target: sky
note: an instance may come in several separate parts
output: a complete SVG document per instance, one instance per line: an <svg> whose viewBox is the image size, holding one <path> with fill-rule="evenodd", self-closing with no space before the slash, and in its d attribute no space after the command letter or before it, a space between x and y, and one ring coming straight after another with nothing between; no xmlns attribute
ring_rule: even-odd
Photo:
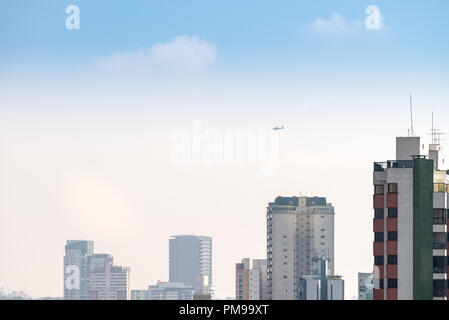
<svg viewBox="0 0 449 320"><path fill-rule="evenodd" d="M234 297L235 264L245 257L264 258L266 249L266 206L278 196L325 196L335 207L335 272L344 276L347 300L357 295L357 272L372 271L372 163L394 158L395 136L406 136L410 127L409 94L413 93L414 131L427 142L433 110L436 126L446 132L445 121L449 115L449 41L449 3L443 0L419 1L284 1L61 1L2 0L0 4L0 282L2 286L25 291L34 296L63 296L63 250L67 239L86 239L95 241L95 252L113 253L116 263L131 266L131 289L143 289L159 280L168 281L168 238L179 233L212 236L213 240L213 275L216 298ZM263 150L268 157L256 156L256 162L213 162L218 151L227 156L224 140L227 132L238 129L261 133L256 150ZM70 5L79 6L79 29L68 29L66 8ZM376 5L380 24L369 29L367 7ZM198 124L203 131L200 161L194 160ZM267 174L262 172L266 161L276 161L276 170ZM188 162L173 157L174 150L183 150ZM285 129L274 134L271 128L283 125ZM263 137L274 137L273 144Z"/></svg>

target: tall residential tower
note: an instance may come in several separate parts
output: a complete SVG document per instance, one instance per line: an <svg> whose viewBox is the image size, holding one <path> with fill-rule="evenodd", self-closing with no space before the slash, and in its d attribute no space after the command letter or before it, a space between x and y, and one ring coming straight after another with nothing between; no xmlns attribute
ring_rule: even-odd
<svg viewBox="0 0 449 320"><path fill-rule="evenodd" d="M374 236L373 250L374 260L374 300L419 300L446 299L448 294L447 289L447 229L446 225L448 202L448 175L446 170L439 170L440 164L438 153L440 146L432 144L429 148L429 156L423 156L425 151L419 137L398 137L396 141L396 160L374 163L374 172L373 176L374 192L373 200L374 212L373 226Z"/></svg>
<svg viewBox="0 0 449 320"><path fill-rule="evenodd" d="M267 257L268 299L279 300L295 300L300 298L300 277L315 274L319 268L318 259L326 259L328 268L327 274L334 275L334 207L323 197L277 197L274 202L269 204L267 208Z"/></svg>

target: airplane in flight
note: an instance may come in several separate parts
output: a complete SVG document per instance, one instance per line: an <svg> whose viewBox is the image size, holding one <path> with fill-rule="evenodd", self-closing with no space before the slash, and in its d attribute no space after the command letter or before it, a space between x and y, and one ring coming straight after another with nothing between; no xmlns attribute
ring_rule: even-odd
<svg viewBox="0 0 449 320"><path fill-rule="evenodd" d="M281 126L283 127L274 127L273 130L275 131L279 130L283 130L284 129L284 125Z"/></svg>

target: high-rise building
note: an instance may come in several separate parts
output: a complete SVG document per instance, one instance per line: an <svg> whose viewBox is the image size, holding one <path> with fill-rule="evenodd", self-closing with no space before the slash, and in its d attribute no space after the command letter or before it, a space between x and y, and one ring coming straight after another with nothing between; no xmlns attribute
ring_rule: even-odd
<svg viewBox="0 0 449 320"><path fill-rule="evenodd" d="M181 283L194 288L196 294L211 294L212 278L212 238L203 236L185 235L172 236L169 242L169 282Z"/></svg>
<svg viewBox="0 0 449 320"><path fill-rule="evenodd" d="M236 263L236 300L266 300L267 284L267 267L265 259L254 259L244 258L241 263Z"/></svg>
<svg viewBox="0 0 449 320"><path fill-rule="evenodd" d="M373 300L373 290L374 284L373 277L373 273L358 273L358 300Z"/></svg>
<svg viewBox="0 0 449 320"><path fill-rule="evenodd" d="M148 291L148 299L151 300L193 300L194 296L194 288L186 285L182 283L170 282L158 282L158 285L149 286Z"/></svg>
<svg viewBox="0 0 449 320"><path fill-rule="evenodd" d="M113 263L113 257L108 254L95 254L90 257L89 291L91 300L129 300L130 298L129 274L130 270L128 267L120 266L115 266Z"/></svg>
<svg viewBox="0 0 449 320"><path fill-rule="evenodd" d="M296 300L300 298L300 277L307 275L312 275L319 267L318 258L325 259L328 265L327 274L334 275L334 207L323 197L277 197L273 203L269 203L267 210L267 283L268 299L281 300Z"/></svg>
<svg viewBox="0 0 449 320"><path fill-rule="evenodd" d="M430 145L428 158L422 154L426 153L419 137L398 137L396 141L396 160L374 163L374 172L373 176L374 192L373 200L374 212L373 226L374 236L373 250L374 260L374 289L373 296L374 300L419 300L446 299L448 295L447 286L447 237L448 187L449 179L447 170L440 170L439 146L435 144Z"/></svg>
<svg viewBox="0 0 449 320"><path fill-rule="evenodd" d="M125 300L129 299L129 275L130 269L127 267L113 265L113 256L106 254L95 254L93 248L93 241L75 240L68 240L65 248L66 254L64 257L64 299L69 300Z"/></svg>
<svg viewBox="0 0 449 320"><path fill-rule="evenodd" d="M77 240L68 240L65 247L64 266L64 299L69 300L86 300L90 299L89 288L89 275L90 271L89 260L89 256L93 255L94 249L94 245L93 241Z"/></svg>

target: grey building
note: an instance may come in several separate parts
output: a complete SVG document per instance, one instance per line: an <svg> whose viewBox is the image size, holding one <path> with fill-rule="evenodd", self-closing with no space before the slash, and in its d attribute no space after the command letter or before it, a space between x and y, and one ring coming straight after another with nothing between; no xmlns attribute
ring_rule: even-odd
<svg viewBox="0 0 449 320"><path fill-rule="evenodd" d="M334 207L323 197L277 197L273 203L269 203L267 210L267 283L268 299L278 300L296 300L300 298L300 280L301 276L313 275L320 266L317 258L325 259L327 263L326 274L334 275Z"/></svg>
<svg viewBox="0 0 449 320"><path fill-rule="evenodd" d="M65 247L64 266L64 300L125 300L129 299L129 277L130 269L127 267L113 265L113 256L106 254L95 254L93 241L77 240L68 240Z"/></svg>
<svg viewBox="0 0 449 320"><path fill-rule="evenodd" d="M182 283L195 289L195 294L210 294L212 283L212 238L203 236L185 235L178 235L172 237L169 241L169 282Z"/></svg>
<svg viewBox="0 0 449 320"><path fill-rule="evenodd" d="M94 245L93 241L77 240L68 240L65 247L64 266L64 299L69 300L90 300L89 287L89 273L90 275L89 256L94 255Z"/></svg>

